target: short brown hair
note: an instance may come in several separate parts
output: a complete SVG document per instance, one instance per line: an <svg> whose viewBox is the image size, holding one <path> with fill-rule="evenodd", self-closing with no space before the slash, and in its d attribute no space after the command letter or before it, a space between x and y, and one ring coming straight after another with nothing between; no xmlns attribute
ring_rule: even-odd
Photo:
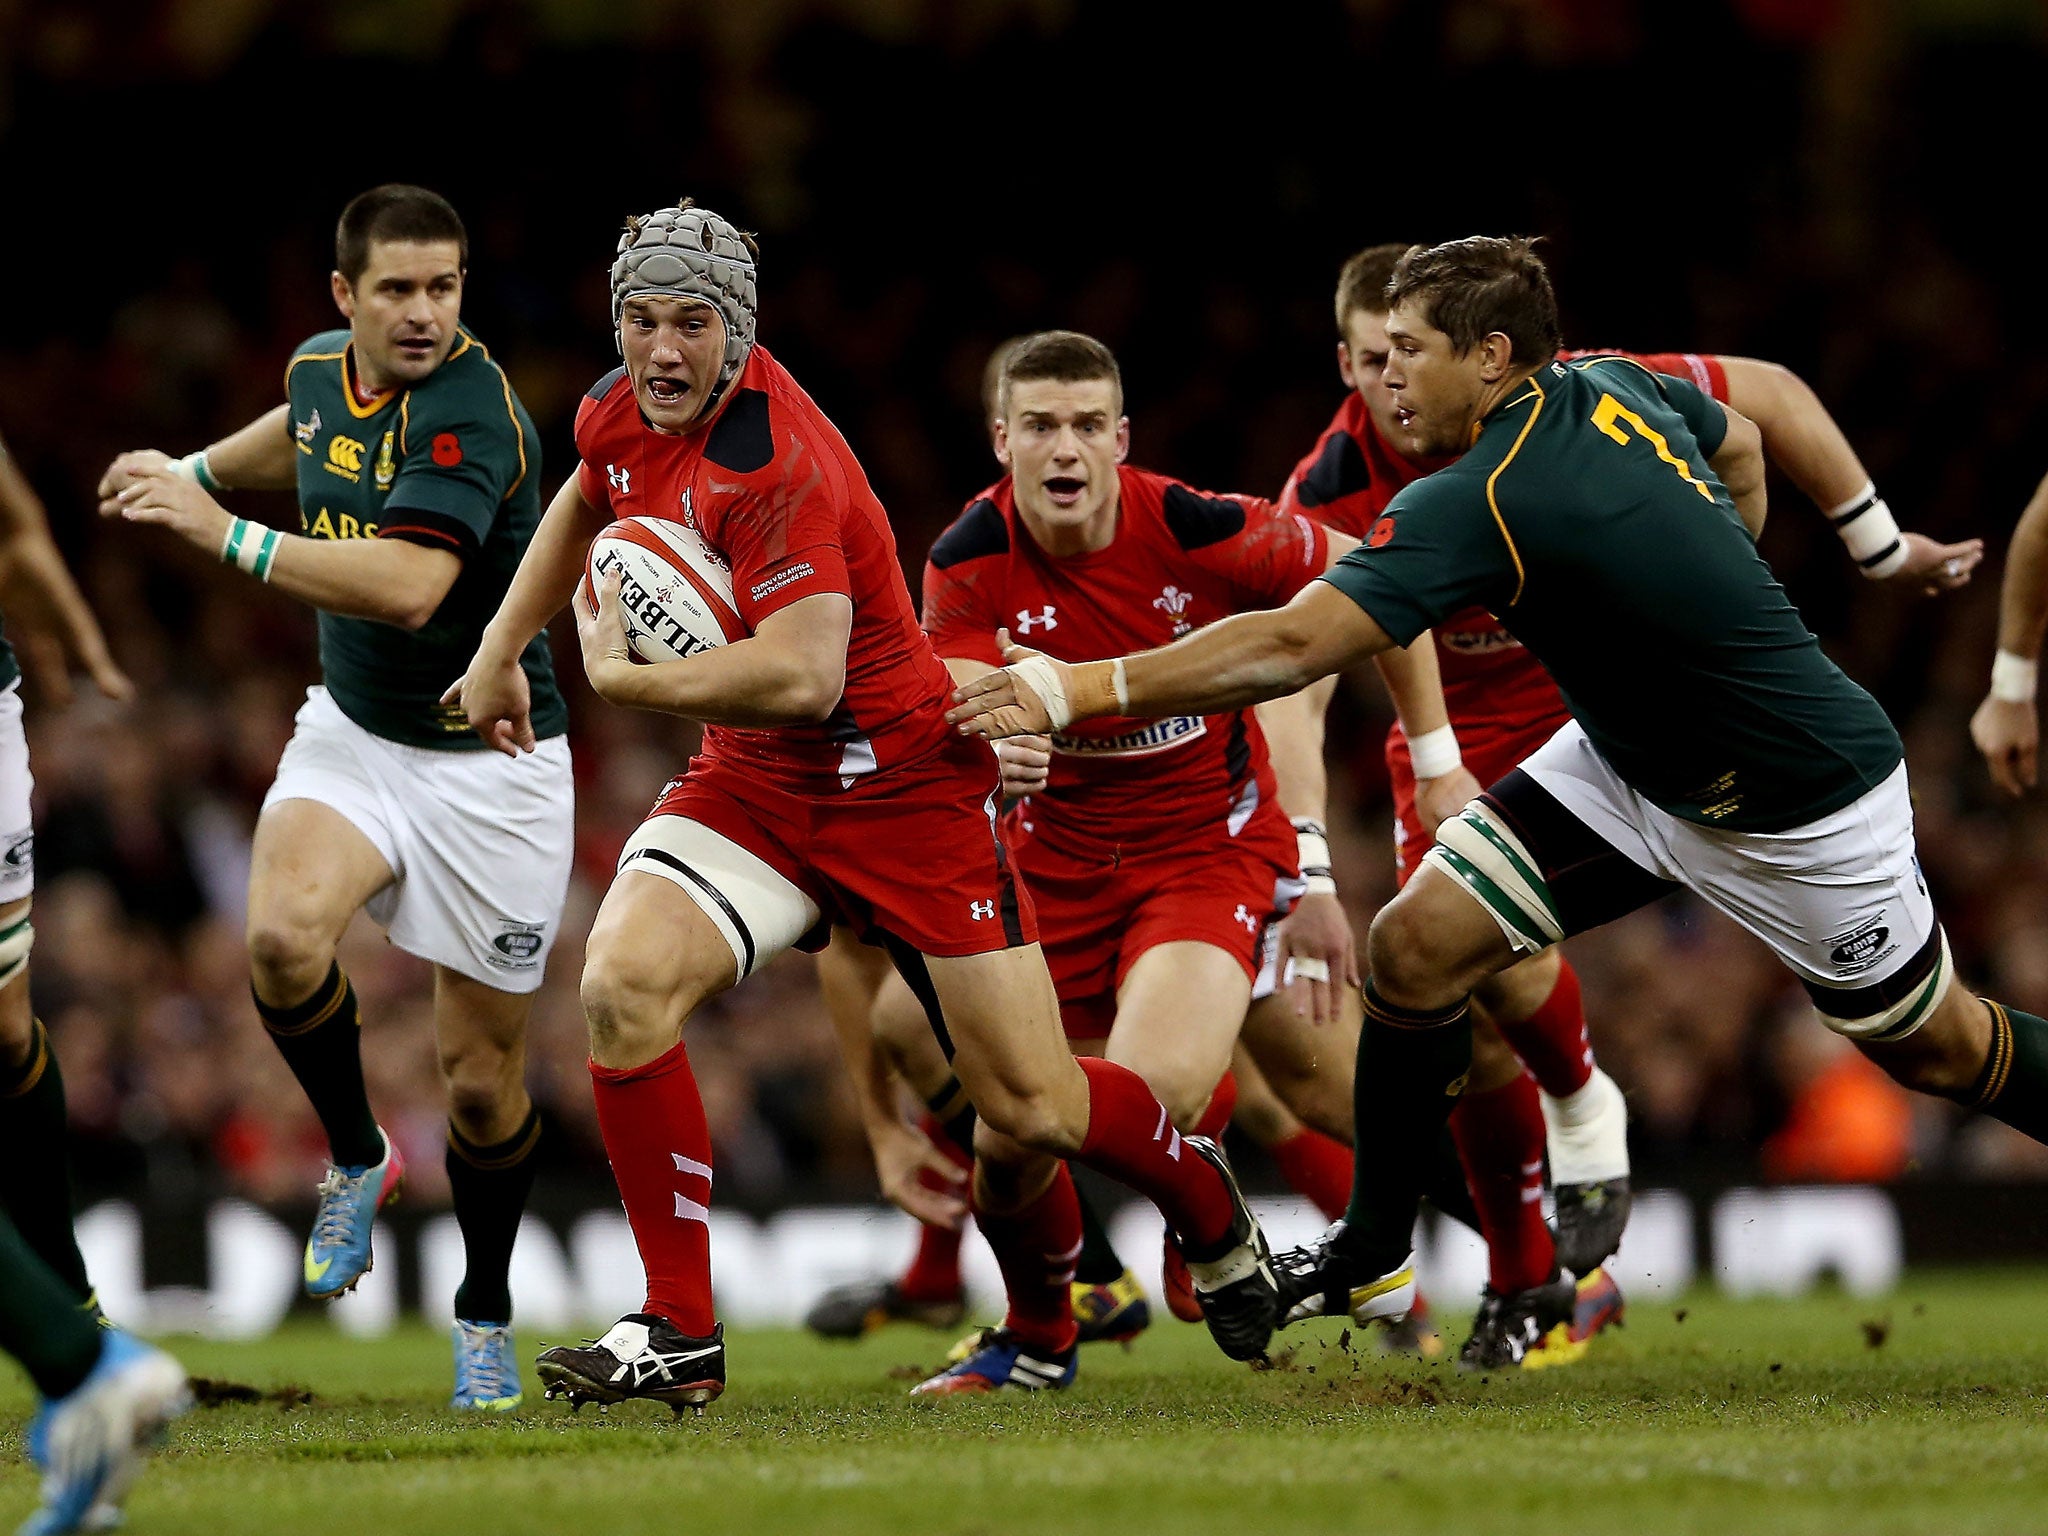
<svg viewBox="0 0 2048 1536"><path fill-rule="evenodd" d="M1420 304L1429 323L1446 334L1459 355L1467 353L1491 333L1503 333L1510 339L1512 361L1524 365L1552 358L1562 345L1557 306L1549 275L1532 238L1477 236L1411 250L1398 262L1388 287L1389 305Z"/></svg>
<svg viewBox="0 0 2048 1536"><path fill-rule="evenodd" d="M1390 308L1385 293L1399 259L1412 247L1401 242L1368 246L1349 257L1340 270L1335 299L1335 316L1340 336L1344 333L1351 313L1359 311L1381 316Z"/></svg>
<svg viewBox="0 0 2048 1536"><path fill-rule="evenodd" d="M1120 369L1112 352L1104 344L1082 333L1058 330L1034 333L1011 344L1002 355L997 409L1006 418L1010 387L1017 382L1039 380L1078 382L1105 379L1113 383L1119 414L1123 397Z"/></svg>
<svg viewBox="0 0 2048 1536"><path fill-rule="evenodd" d="M454 242L458 248L458 265L466 270L468 253L466 230L456 210L442 197L426 188L396 183L380 185L358 195L344 208L336 228L336 267L352 287L369 266L371 246L378 242Z"/></svg>
<svg viewBox="0 0 2048 1536"><path fill-rule="evenodd" d="M985 422L1000 418L1002 414L1004 374L1005 364L1010 353L1030 336L1021 334L1007 339L992 349L984 366L981 385L981 400Z"/></svg>

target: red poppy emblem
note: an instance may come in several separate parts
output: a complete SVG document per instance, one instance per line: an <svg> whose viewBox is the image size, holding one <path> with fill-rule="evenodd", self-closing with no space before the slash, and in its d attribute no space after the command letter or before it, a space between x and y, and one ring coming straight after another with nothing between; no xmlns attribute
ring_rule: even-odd
<svg viewBox="0 0 2048 1536"><path fill-rule="evenodd" d="M431 444L431 456L434 463L443 467L452 467L462 462L463 454L458 435L452 433L441 433L434 437Z"/></svg>
<svg viewBox="0 0 2048 1536"><path fill-rule="evenodd" d="M1395 529L1395 520L1390 516L1382 516L1370 528L1366 541L1368 547L1375 549L1383 547L1392 539Z"/></svg>

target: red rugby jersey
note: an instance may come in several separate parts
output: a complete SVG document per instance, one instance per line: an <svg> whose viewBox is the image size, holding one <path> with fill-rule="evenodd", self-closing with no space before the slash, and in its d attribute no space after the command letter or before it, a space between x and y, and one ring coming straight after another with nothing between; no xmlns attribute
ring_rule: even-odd
<svg viewBox="0 0 2048 1536"><path fill-rule="evenodd" d="M1541 665L1492 614L1476 607L1451 617L1434 630L1448 716L1462 743L1481 748L1489 738L1523 735L1562 724L1569 714L1555 685ZM1448 458L1420 462L1406 458L1384 440L1358 392L1349 391L1312 451L1299 462L1279 497L1281 510L1301 513L1363 540L1395 494L1410 482L1453 461ZM1654 371L1684 378L1723 401L1727 398L1726 377L1718 358L1695 354L1624 354ZM1567 360L1595 353L1570 351L1559 354ZM1402 734L1397 721L1391 734Z"/></svg>
<svg viewBox="0 0 2048 1536"><path fill-rule="evenodd" d="M1018 642L1073 663L1155 648L1232 612L1281 605L1325 568L1328 544L1323 525L1254 497L1202 494L1168 477L1126 466L1119 468L1120 513L1114 539L1101 550L1058 558L1040 548L1019 515L1008 477L976 499L934 544L924 572L924 624L939 655L1001 664L995 630L1006 627ZM1222 831L1236 837L1257 814L1280 817L1264 739L1250 710L1161 720L1101 719L1079 723L1056 737L1048 788L1031 802L1036 837L1064 846L1167 847Z"/></svg>
<svg viewBox="0 0 2048 1536"><path fill-rule="evenodd" d="M854 603L844 694L826 722L768 728L706 727L704 755L747 763L793 788L814 792L848 788L870 774L923 758L946 740L950 678L919 627L885 512L839 431L764 346L757 345L709 424L676 436L655 432L642 418L622 367L598 381L579 407L575 428L581 494L610 515L667 518L695 527L732 568L735 607L749 629L799 599L825 593L845 594Z"/></svg>

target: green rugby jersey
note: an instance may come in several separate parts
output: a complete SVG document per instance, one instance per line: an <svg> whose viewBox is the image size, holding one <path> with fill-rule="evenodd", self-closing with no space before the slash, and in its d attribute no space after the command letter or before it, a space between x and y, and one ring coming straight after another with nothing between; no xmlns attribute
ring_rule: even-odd
<svg viewBox="0 0 2048 1536"><path fill-rule="evenodd" d="M1707 460L1726 437L1726 416L1692 384L1656 375L1625 359L1605 357L1543 367L1483 421L1473 448L1454 464L1401 490L1364 542L1326 577L1402 644L1464 606L1485 606L1546 665L1589 738L1623 780L1669 813L1705 825L1768 833L1798 826L1844 806L1884 780L1903 758L1900 740L1879 705L1828 659L1762 558Z"/></svg>
<svg viewBox="0 0 2048 1536"><path fill-rule="evenodd" d="M449 750L484 750L459 708L440 705L440 694L462 675L508 586L541 515L538 438L528 414L486 348L463 328L446 362L416 386L386 392L366 407L356 397L348 330L321 332L296 349L286 373L303 535L317 539L398 538L459 553L464 566L436 613L415 633L380 621L320 613L319 628L323 680L338 707L365 730L398 743ZM568 711L555 682L546 634L540 634L526 648L521 661L531 686L533 730L542 739L566 732Z"/></svg>

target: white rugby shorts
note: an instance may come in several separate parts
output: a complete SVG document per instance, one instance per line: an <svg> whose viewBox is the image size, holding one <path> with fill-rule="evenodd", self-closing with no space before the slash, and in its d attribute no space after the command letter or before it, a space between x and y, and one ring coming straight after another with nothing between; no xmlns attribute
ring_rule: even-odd
<svg viewBox="0 0 2048 1536"><path fill-rule="evenodd" d="M310 688L263 808L294 798L314 801L337 811L369 839L397 876L364 907L400 949L506 993L523 994L538 989L557 932L573 857L574 791L567 739L555 736L514 759L494 751L440 751L390 742L348 719L323 686Z"/></svg>
<svg viewBox="0 0 2048 1536"><path fill-rule="evenodd" d="M23 709L18 682L0 690L0 904L15 902L32 895L34 885L31 798L33 784L23 723Z"/></svg>
<svg viewBox="0 0 2048 1536"><path fill-rule="evenodd" d="M1518 767L1603 842L1648 874L1692 891L1769 946L1818 997L1847 997L1880 986L1937 946L1938 924L1916 854L1905 764L1846 806L1795 829L1767 833L1715 828L1684 820L1654 805L1620 778L1574 720ZM1560 921L1542 877L1514 855L1511 831L1493 827L1502 863L1490 866L1483 843L1464 842L1471 859L1460 859L1456 846L1426 857L1483 901L1515 948L1531 954L1578 928ZM1458 819L1479 828L1489 814L1482 798Z"/></svg>

